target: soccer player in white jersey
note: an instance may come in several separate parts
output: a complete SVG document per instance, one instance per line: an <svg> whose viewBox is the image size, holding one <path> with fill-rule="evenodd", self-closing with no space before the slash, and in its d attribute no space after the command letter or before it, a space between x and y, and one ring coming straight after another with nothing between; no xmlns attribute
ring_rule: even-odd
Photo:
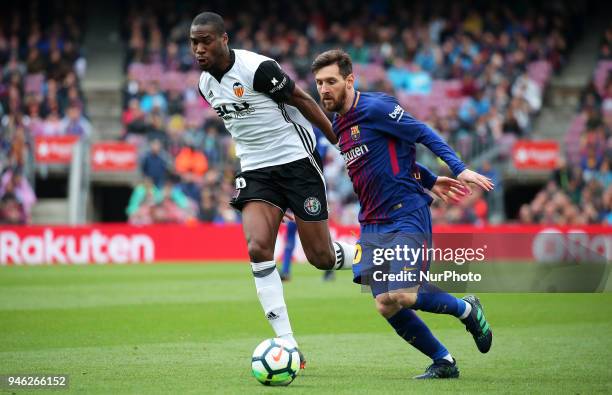
<svg viewBox="0 0 612 395"><path fill-rule="evenodd" d="M283 294L282 284L273 256L276 237L285 211L289 208L294 212L300 238L308 261L320 270L351 269L355 246L332 240L329 231L325 183L321 169L321 160L315 148L316 142L311 123L318 127L333 144L337 142L330 122L313 98L297 86L273 59L245 50L230 49L222 17L215 13L205 12L195 16L190 28L190 38L192 51L202 71L199 84L200 95L216 110L234 139L242 170L235 177L236 189L231 205L242 212L243 226L258 296L265 314L277 336L288 340L297 345L293 335Z"/></svg>

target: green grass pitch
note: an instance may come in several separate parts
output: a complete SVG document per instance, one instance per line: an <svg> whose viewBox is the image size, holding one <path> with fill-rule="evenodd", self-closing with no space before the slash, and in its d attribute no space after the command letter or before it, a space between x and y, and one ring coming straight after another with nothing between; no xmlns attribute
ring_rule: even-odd
<svg viewBox="0 0 612 395"><path fill-rule="evenodd" d="M255 346L272 333L257 300L249 267L243 264L169 265L0 267L0 374L23 373L70 374L70 388L67 392L110 394L203 393L332 393L336 394L405 393L591 393L612 391L612 370L608 361L612 344L612 294L480 294L486 313L494 332L494 343L490 353L483 355L478 352L470 336L454 317L419 313L458 360L462 378L449 381L414 381L411 377L422 372L429 361L398 337L373 308L372 298L351 282L350 273L342 272L332 284L321 282L321 273L308 265L294 265L293 281L285 285L286 298L296 336L308 360L308 366L288 388L268 388L259 384L250 374L250 355ZM23 394L21 390L0 390ZM48 391L33 390L37 395Z"/></svg>

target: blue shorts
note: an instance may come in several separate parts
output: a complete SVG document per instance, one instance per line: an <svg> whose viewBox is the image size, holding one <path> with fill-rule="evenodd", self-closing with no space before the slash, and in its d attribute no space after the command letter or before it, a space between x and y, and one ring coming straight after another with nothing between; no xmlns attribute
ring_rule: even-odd
<svg viewBox="0 0 612 395"><path fill-rule="evenodd" d="M356 247L357 251L353 266L354 282L370 286L373 296L401 289L410 288L422 283L422 274L428 272L430 263L428 259L423 259L424 249L431 247L432 234L431 216L429 206L425 205L415 210L399 210L393 214L392 222L376 224L362 224L361 229L361 235Z"/></svg>

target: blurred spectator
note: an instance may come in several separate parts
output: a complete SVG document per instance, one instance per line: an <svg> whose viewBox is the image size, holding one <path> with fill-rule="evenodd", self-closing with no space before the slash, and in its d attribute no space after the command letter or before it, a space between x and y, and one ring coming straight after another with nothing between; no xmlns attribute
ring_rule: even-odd
<svg viewBox="0 0 612 395"><path fill-rule="evenodd" d="M170 165L171 159L163 149L161 142L157 138L150 141L150 148L142 160L141 169L144 176L151 179L156 187L160 188L164 184Z"/></svg>
<svg viewBox="0 0 612 395"><path fill-rule="evenodd" d="M36 201L36 197L31 187L27 181L22 175L20 170L8 170L2 176L0 182L0 198L2 207L0 210L0 222L6 221L6 223L19 224L29 223L31 218L31 210Z"/></svg>
<svg viewBox="0 0 612 395"><path fill-rule="evenodd" d="M30 47L26 63L27 67L27 72L30 74L37 74L45 71L46 67L46 63L37 47Z"/></svg>
<svg viewBox="0 0 612 395"><path fill-rule="evenodd" d="M64 123L57 109L53 109L47 116L43 122L43 134L49 136L58 135L62 135L66 129L67 123Z"/></svg>
<svg viewBox="0 0 612 395"><path fill-rule="evenodd" d="M22 225L27 223L27 219L22 206L19 202L15 195L12 192L8 191L0 198L0 224Z"/></svg>
<svg viewBox="0 0 612 395"><path fill-rule="evenodd" d="M161 200L151 208L153 223L185 223L192 217L195 211L195 207L188 199L174 182L172 179L167 179L161 192Z"/></svg>
<svg viewBox="0 0 612 395"><path fill-rule="evenodd" d="M168 90L167 109L169 115L182 115L184 112L184 98L182 94L179 90L175 89Z"/></svg>
<svg viewBox="0 0 612 395"><path fill-rule="evenodd" d="M540 111L542 104L542 93L540 88L534 81L530 79L526 73L524 73L518 77L512 87L512 96L524 100L529 106L530 112L534 113Z"/></svg>
<svg viewBox="0 0 612 395"><path fill-rule="evenodd" d="M484 91L480 89L476 89L473 96L467 99L462 105L459 110L459 117L466 125L471 126L475 124L477 118L488 113L490 108L490 103L489 99L484 96Z"/></svg>
<svg viewBox="0 0 612 395"><path fill-rule="evenodd" d="M598 170L604 160L606 148L606 139L603 127L599 119L593 119L587 122L587 128L582 137L581 142L581 166L583 171L590 172Z"/></svg>
<svg viewBox="0 0 612 395"><path fill-rule="evenodd" d="M47 74L47 78L58 81L62 80L68 73L71 69L72 65L68 63L66 59L62 58L62 54L58 48L51 50L49 57L49 62L46 68Z"/></svg>
<svg viewBox="0 0 612 395"><path fill-rule="evenodd" d="M168 151L173 157L177 157L183 147L185 143L184 135L185 129L185 122L182 115L173 115L169 120L167 124L167 147Z"/></svg>
<svg viewBox="0 0 612 395"><path fill-rule="evenodd" d="M142 183L138 184L134 189L131 195L126 211L130 223L135 224L150 224L152 221L150 210L160 198L160 190L158 189L150 178L145 178Z"/></svg>
<svg viewBox="0 0 612 395"><path fill-rule="evenodd" d="M140 104L138 99L134 98L129 101L128 108L125 109L122 116L122 121L125 128L125 134L127 139L129 134L142 135L146 133L147 129L147 125L145 119L145 114L140 108Z"/></svg>
<svg viewBox="0 0 612 395"><path fill-rule="evenodd" d="M593 180L602 186L604 190L608 188L612 183L612 175L611 166L612 158L607 158L602 160L600 166L593 170L585 170L583 174L584 181L588 183Z"/></svg>
<svg viewBox="0 0 612 395"><path fill-rule="evenodd" d="M186 173L181 176L181 181L179 187L184 194L192 200L194 204L199 204L201 199L202 187L202 177L197 175L193 173Z"/></svg>
<svg viewBox="0 0 612 395"><path fill-rule="evenodd" d="M132 194L126 210L130 223L135 224L168 223L184 223L194 216L195 209L187 198L176 185L172 179L166 179L162 189L157 188L150 178L145 178L141 184L137 185Z"/></svg>
<svg viewBox="0 0 612 395"><path fill-rule="evenodd" d="M141 110L145 113L149 113L156 109L162 113L166 113L167 107L167 101L165 97L159 89L158 83L154 82L150 82L146 92L142 97L140 101L140 106Z"/></svg>
<svg viewBox="0 0 612 395"><path fill-rule="evenodd" d="M162 144L165 148L168 147L168 140L169 140L165 125L163 116L157 113L150 114L150 123L146 124L146 136L149 141L156 139L162 142Z"/></svg>
<svg viewBox="0 0 612 395"><path fill-rule="evenodd" d="M0 127L0 172L11 166L16 167L21 167L25 164L28 147L26 128L24 124L24 120L20 113L3 119L2 129Z"/></svg>
<svg viewBox="0 0 612 395"><path fill-rule="evenodd" d="M201 144L203 150L210 163L214 165L219 165L226 159L223 155L222 141L220 133L218 124L211 122L206 127L203 136L204 136L203 141Z"/></svg>
<svg viewBox="0 0 612 395"><path fill-rule="evenodd" d="M199 205L198 216L198 220L202 222L212 222L216 220L218 215L216 203L214 200L212 192L208 189L205 189L201 195L201 200Z"/></svg>
<svg viewBox="0 0 612 395"><path fill-rule="evenodd" d="M80 105L76 103L69 106L66 112L66 115L63 119L61 123L61 129L63 130L63 134L68 135L87 136L91 136L92 132L92 127L88 120L82 115L82 111Z"/></svg>
<svg viewBox="0 0 612 395"><path fill-rule="evenodd" d="M175 162L175 170L180 175L189 174L193 174L200 177L208 170L208 162L206 156L202 152L198 151L193 147L187 145L182 148L176 157Z"/></svg>
<svg viewBox="0 0 612 395"><path fill-rule="evenodd" d="M595 109L600 107L602 103L602 98L598 90L594 79L592 79L581 93L580 98L579 110L583 110L586 108Z"/></svg>

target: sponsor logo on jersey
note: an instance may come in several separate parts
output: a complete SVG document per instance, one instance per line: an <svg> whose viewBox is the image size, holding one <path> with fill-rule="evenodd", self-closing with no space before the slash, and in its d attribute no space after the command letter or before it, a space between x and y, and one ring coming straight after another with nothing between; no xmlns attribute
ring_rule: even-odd
<svg viewBox="0 0 612 395"><path fill-rule="evenodd" d="M223 104L214 108L217 113L222 119L226 120L243 118L255 112L255 109L251 107L250 103L244 102L239 103Z"/></svg>
<svg viewBox="0 0 612 395"><path fill-rule="evenodd" d="M349 150L347 152L343 152L342 155L346 165L349 166L369 151L367 145L363 144L358 146L353 147Z"/></svg>
<svg viewBox="0 0 612 395"><path fill-rule="evenodd" d="M403 116L404 112L403 108L399 105L396 105L393 111L393 112L388 114L391 119L396 120L396 122L400 122L399 121Z"/></svg>
<svg viewBox="0 0 612 395"><path fill-rule="evenodd" d="M288 80L287 76L284 76L280 83L274 77L271 81L274 87L270 90L271 95L272 94L284 88L287 84L289 80Z"/></svg>
<svg viewBox="0 0 612 395"><path fill-rule="evenodd" d="M243 85L239 82L235 82L233 85L233 90L236 96L240 98L241 97L242 97L244 93L244 89Z"/></svg>
<svg viewBox="0 0 612 395"><path fill-rule="evenodd" d="M355 125L350 128L351 133L351 138L355 141L357 141L360 137L360 130L358 125Z"/></svg>
<svg viewBox="0 0 612 395"><path fill-rule="evenodd" d="M304 208L306 212L310 215L314 216L318 215L321 211L321 204L319 200L315 197L308 197L304 202Z"/></svg>
<svg viewBox="0 0 612 395"><path fill-rule="evenodd" d="M211 99L212 98L214 97L214 94L212 90L209 90L208 95L207 93L207 98Z"/></svg>

